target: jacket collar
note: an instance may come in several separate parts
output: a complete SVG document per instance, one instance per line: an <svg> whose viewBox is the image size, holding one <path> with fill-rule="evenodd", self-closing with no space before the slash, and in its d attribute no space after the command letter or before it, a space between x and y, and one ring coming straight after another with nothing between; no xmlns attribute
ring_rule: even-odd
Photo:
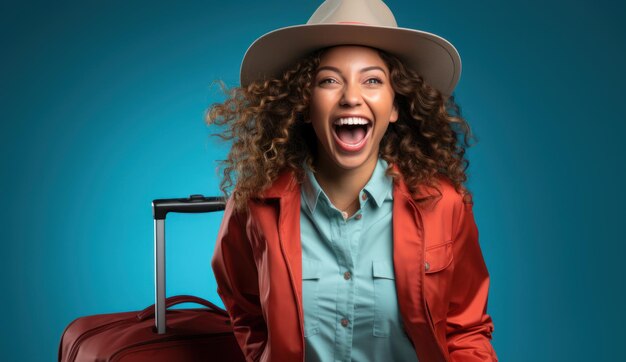
<svg viewBox="0 0 626 362"><path fill-rule="evenodd" d="M293 170L287 169L282 171L270 187L260 194L259 198L264 199L280 199L293 192L300 192L300 185ZM422 184L417 187L418 192L415 194L411 194L407 186L402 178L397 178L394 182L394 189L404 195L408 198L416 202L416 206L421 209L428 209L442 197L439 193ZM400 173L398 166L392 163L392 167L395 172Z"/></svg>
<svg viewBox="0 0 626 362"><path fill-rule="evenodd" d="M289 169L286 169L280 173L276 180L271 184L269 188L264 191L260 194L259 198L264 199L272 199L281 198L287 194L291 192L295 191L296 187L299 191L298 181L294 171Z"/></svg>

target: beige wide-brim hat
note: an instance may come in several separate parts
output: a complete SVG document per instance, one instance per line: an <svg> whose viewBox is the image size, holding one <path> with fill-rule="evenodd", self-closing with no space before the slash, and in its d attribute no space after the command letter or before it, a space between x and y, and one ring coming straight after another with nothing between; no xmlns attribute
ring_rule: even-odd
<svg viewBox="0 0 626 362"><path fill-rule="evenodd" d="M429 84L447 96L451 95L460 78L461 70L461 60L458 52L452 44L442 37L423 31L398 27L394 16L390 9L381 0L326 0L316 10L306 24L286 27L269 32L254 41L245 53L241 66L240 78L243 88L256 80L280 76L282 72L299 59L318 49L338 45L359 45L377 48L392 54L401 59L407 67L414 69Z"/></svg>

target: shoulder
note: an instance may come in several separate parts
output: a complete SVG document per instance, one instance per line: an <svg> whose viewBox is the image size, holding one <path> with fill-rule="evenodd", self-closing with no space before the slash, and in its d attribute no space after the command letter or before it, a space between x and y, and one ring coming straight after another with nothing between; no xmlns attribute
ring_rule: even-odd
<svg viewBox="0 0 626 362"><path fill-rule="evenodd" d="M284 196L295 192L299 192L299 182L297 173L293 170L287 168L280 171L276 178L263 190L258 195L257 199L271 199L284 197Z"/></svg>
<svg viewBox="0 0 626 362"><path fill-rule="evenodd" d="M418 193L412 197L417 206L424 211L447 210L457 210L461 209L466 205L470 205L473 203L471 193L463 185L457 189L451 179L443 174L439 173L431 180L433 185L429 185L425 182L417 186Z"/></svg>
<svg viewBox="0 0 626 362"><path fill-rule="evenodd" d="M469 190L462 184L458 191L454 184L448 176L441 174L437 174L436 179L439 186L442 198L448 202L456 205L465 204L473 204L473 199L471 194Z"/></svg>

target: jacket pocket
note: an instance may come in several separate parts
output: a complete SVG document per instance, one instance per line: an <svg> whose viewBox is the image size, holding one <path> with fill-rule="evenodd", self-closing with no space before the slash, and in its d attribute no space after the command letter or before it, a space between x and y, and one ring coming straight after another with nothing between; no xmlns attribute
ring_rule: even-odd
<svg viewBox="0 0 626 362"><path fill-rule="evenodd" d="M394 272L392 264L385 260L378 261L374 260L372 265L374 292L374 314L373 335L376 337L388 337L390 332L391 325L398 316L398 310Z"/></svg>
<svg viewBox="0 0 626 362"><path fill-rule="evenodd" d="M453 256L452 247L453 243L451 240L443 243L426 248L425 253L425 266L424 264L426 274L436 273L444 269L449 266L452 262Z"/></svg>
<svg viewBox="0 0 626 362"><path fill-rule="evenodd" d="M319 333L319 309L318 296L320 269L320 263L318 260L302 258L302 291L304 322L304 330L305 338Z"/></svg>
<svg viewBox="0 0 626 362"><path fill-rule="evenodd" d="M451 240L435 245L426 248L424 260L425 282L425 297L434 324L446 319L448 309L451 281L453 270L453 241Z"/></svg>

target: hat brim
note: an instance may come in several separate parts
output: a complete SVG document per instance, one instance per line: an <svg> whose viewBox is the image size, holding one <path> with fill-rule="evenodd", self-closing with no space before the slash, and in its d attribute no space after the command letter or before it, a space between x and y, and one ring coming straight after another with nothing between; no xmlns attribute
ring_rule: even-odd
<svg viewBox="0 0 626 362"><path fill-rule="evenodd" d="M241 85L245 87L255 80L279 76L286 68L294 63L300 58L318 49L338 45L361 45L377 48L395 55L409 67L415 70L429 84L447 96L451 95L460 78L461 70L461 60L458 52L452 44L443 38L431 33L412 29L354 24L311 24L292 26L278 29L268 33L257 39L247 50L242 61L240 73Z"/></svg>

